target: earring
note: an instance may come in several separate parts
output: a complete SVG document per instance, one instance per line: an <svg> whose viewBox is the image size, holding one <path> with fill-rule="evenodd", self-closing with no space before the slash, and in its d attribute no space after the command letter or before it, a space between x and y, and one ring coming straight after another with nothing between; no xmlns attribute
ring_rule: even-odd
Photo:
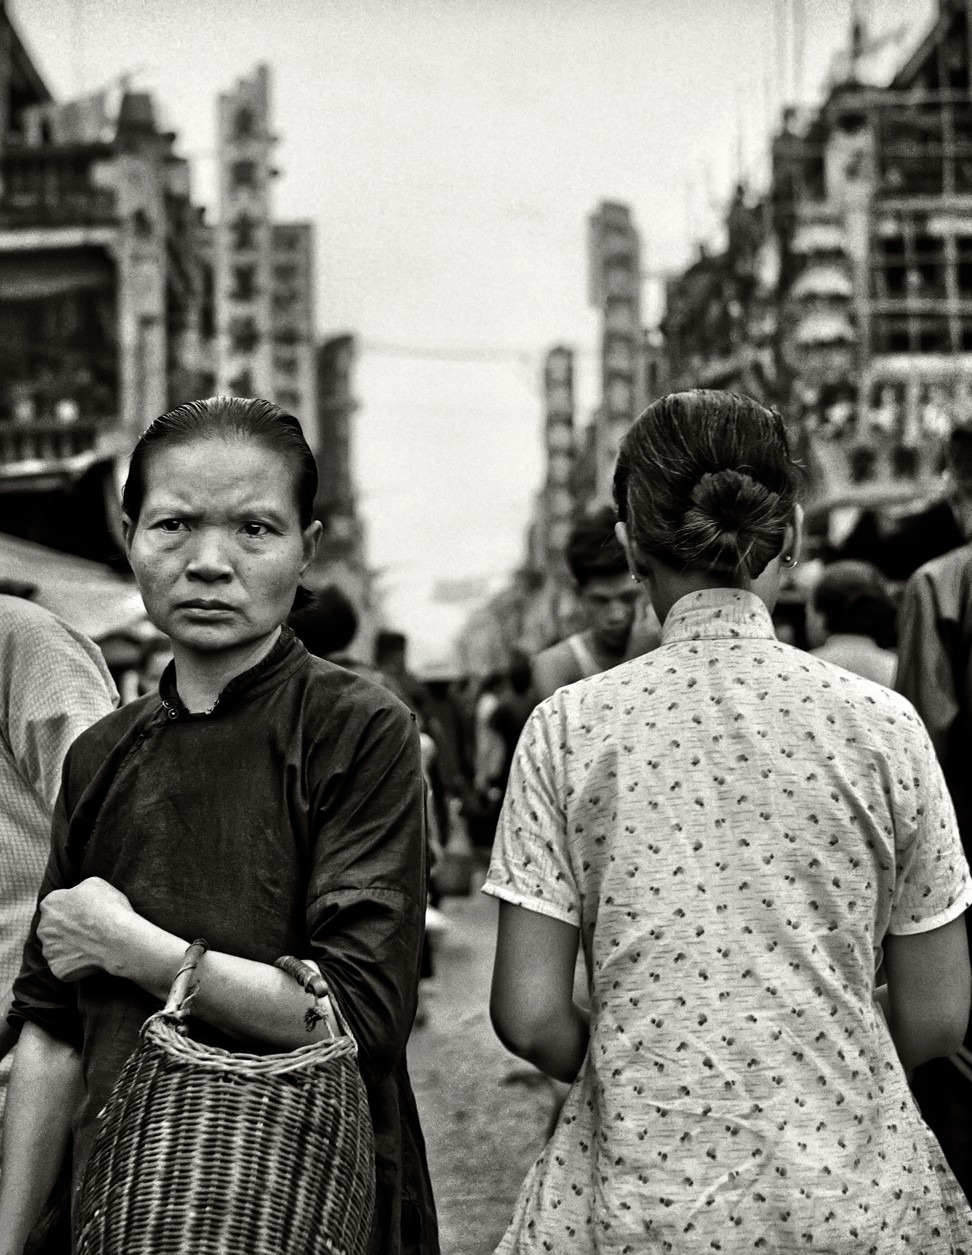
<svg viewBox="0 0 972 1255"><path fill-rule="evenodd" d="M793 554L787 554L783 555L781 559L782 565L788 568L793 568L798 563Z"/></svg>

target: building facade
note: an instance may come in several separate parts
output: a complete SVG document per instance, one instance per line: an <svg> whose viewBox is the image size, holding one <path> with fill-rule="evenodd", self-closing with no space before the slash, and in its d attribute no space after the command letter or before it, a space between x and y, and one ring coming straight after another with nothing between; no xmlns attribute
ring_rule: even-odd
<svg viewBox="0 0 972 1255"><path fill-rule="evenodd" d="M309 222L279 223L273 219L272 190L277 173L273 163L276 139L272 129L270 69L261 63L251 75L243 77L217 101L217 157L219 176L219 212L214 234L217 347L217 384L219 393L269 398L298 417L310 446L317 449L315 386L313 226Z"/></svg>
<svg viewBox="0 0 972 1255"><path fill-rule="evenodd" d="M622 437L639 411L644 397L643 332L641 321L641 284L640 239L628 205L606 201L590 216L588 238L589 272L589 301L601 314L600 346L601 402L594 419L595 443L594 489L597 500L610 501L613 470Z"/></svg>
<svg viewBox="0 0 972 1255"><path fill-rule="evenodd" d="M274 136L270 127L270 70L262 64L217 100L218 214L211 224L193 198L188 162L177 151L176 136L160 126L152 96L119 83L81 100L55 102L0 1L0 530L94 558L114 558L120 553L119 491L125 460L140 431L153 417L188 399L220 393L266 396L297 416L313 449L319 448L314 292L314 235L310 222L276 223L272 214Z"/></svg>
<svg viewBox="0 0 972 1255"><path fill-rule="evenodd" d="M955 424L972 424L972 104L969 0L944 0L916 48L880 79L864 29L855 23L842 69L820 107L803 113L788 109L771 144L771 183L764 195L750 198L740 187L727 217L724 251L701 258L669 284L663 328L669 369L676 386L736 387L780 406L792 420L812 474L812 492L821 501L854 494L864 484L917 493L934 491L944 439Z"/></svg>
<svg viewBox="0 0 972 1255"><path fill-rule="evenodd" d="M40 80L6 11L0 6L0 117L7 120L0 137L0 529L93 557L112 556L120 543L117 493L120 463L147 422L173 404L212 388L210 317L202 211L192 201L188 164L177 154L174 136L160 128L151 96L122 86L71 103L56 103Z"/></svg>

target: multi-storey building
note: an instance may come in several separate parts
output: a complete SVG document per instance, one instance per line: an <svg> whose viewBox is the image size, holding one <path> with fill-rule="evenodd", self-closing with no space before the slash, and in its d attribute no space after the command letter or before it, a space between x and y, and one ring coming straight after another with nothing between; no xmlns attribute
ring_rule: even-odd
<svg viewBox="0 0 972 1255"><path fill-rule="evenodd" d="M275 176L272 161L275 139L270 130L269 67L261 64L249 78L241 78L230 91L220 94L217 101L218 217L214 232L217 339L217 387L220 394L267 395L271 389L273 375L271 182Z"/></svg>
<svg viewBox="0 0 972 1255"><path fill-rule="evenodd" d="M741 232L745 199L737 196L728 220L726 250L698 262L670 284L664 327L672 374L679 385L737 386L779 404L796 421L820 496L831 498L865 481L917 491L932 484L940 464L942 439L955 423L972 424L972 80L970 76L970 0L942 0L931 26L888 81L871 77L865 31L855 24L843 73L831 84L821 107L802 114L789 109L772 144L772 182L765 196L749 204L749 229Z"/></svg>
<svg viewBox="0 0 972 1255"><path fill-rule="evenodd" d="M206 337L211 330L200 210L192 202L187 164L175 151L175 136L159 128L151 96L122 88L63 105L52 100L4 9L0 10L0 200L0 529L99 558L111 553L118 542L117 471L144 424L173 404L211 388Z"/></svg>
<svg viewBox="0 0 972 1255"><path fill-rule="evenodd" d="M314 230L310 222L289 222L273 225L271 236L271 317L273 349L271 395L278 404L301 419L305 434L312 448L317 449L322 439L322 432L314 416L320 413L316 400L317 386L317 350L315 345L314 308Z"/></svg>
<svg viewBox="0 0 972 1255"><path fill-rule="evenodd" d="M589 218L589 300L601 312L601 404L594 419L596 463L594 473L596 497L610 501L614 465L621 439L638 412L644 393L643 352L643 332L641 324L641 289L640 240L627 205L605 201Z"/></svg>
<svg viewBox="0 0 972 1255"><path fill-rule="evenodd" d="M218 329L217 380L220 393L268 397L298 417L310 445L318 447L315 398L313 226L309 223L276 223L272 216L272 185L277 173L272 162L276 140L271 128L270 67L261 63L250 76L240 78L231 90L219 96L217 110L219 217L214 231L216 320Z"/></svg>
<svg viewBox="0 0 972 1255"><path fill-rule="evenodd" d="M353 387L353 374L356 352L355 336L346 333L323 341L316 346L314 391L317 409L319 487L315 504L315 514L324 524L324 533L318 556L305 581L313 588L334 583L353 601L359 615L359 629L354 648L361 657L370 656L371 644L380 619L373 573L366 562L364 529L356 504L352 459L352 420L357 407Z"/></svg>
<svg viewBox="0 0 972 1255"><path fill-rule="evenodd" d="M556 571L560 564L576 511L576 503L573 486L576 450L575 443L574 356L571 349L557 345L547 353L544 371L546 476L540 502L541 536L540 543L545 569Z"/></svg>

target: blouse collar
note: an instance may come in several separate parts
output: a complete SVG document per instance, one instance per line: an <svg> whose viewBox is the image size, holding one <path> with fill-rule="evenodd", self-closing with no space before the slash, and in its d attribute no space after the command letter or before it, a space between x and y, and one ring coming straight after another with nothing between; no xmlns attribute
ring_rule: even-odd
<svg viewBox="0 0 972 1255"><path fill-rule="evenodd" d="M682 597L672 606L663 624L662 644L705 639L775 639L775 632L771 616L764 602L751 591L732 588L711 588L690 593Z"/></svg>
<svg viewBox="0 0 972 1255"><path fill-rule="evenodd" d="M177 692L174 661L170 661L160 677L159 690L163 707L169 719L190 719L211 717L224 713L277 686L289 677L301 664L308 654L289 626L283 625L278 639L267 655L251 668L234 677L223 689L213 706L206 712L189 712Z"/></svg>

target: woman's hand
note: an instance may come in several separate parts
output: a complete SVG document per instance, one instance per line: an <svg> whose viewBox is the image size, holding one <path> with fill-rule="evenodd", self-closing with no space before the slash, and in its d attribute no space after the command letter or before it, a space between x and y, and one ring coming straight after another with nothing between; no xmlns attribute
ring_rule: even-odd
<svg viewBox="0 0 972 1255"><path fill-rule="evenodd" d="M124 953L127 933L139 919L125 895L100 877L90 877L73 888L53 891L42 900L37 933L46 959L54 976L63 981L76 981L100 971L114 972L117 959Z"/></svg>

